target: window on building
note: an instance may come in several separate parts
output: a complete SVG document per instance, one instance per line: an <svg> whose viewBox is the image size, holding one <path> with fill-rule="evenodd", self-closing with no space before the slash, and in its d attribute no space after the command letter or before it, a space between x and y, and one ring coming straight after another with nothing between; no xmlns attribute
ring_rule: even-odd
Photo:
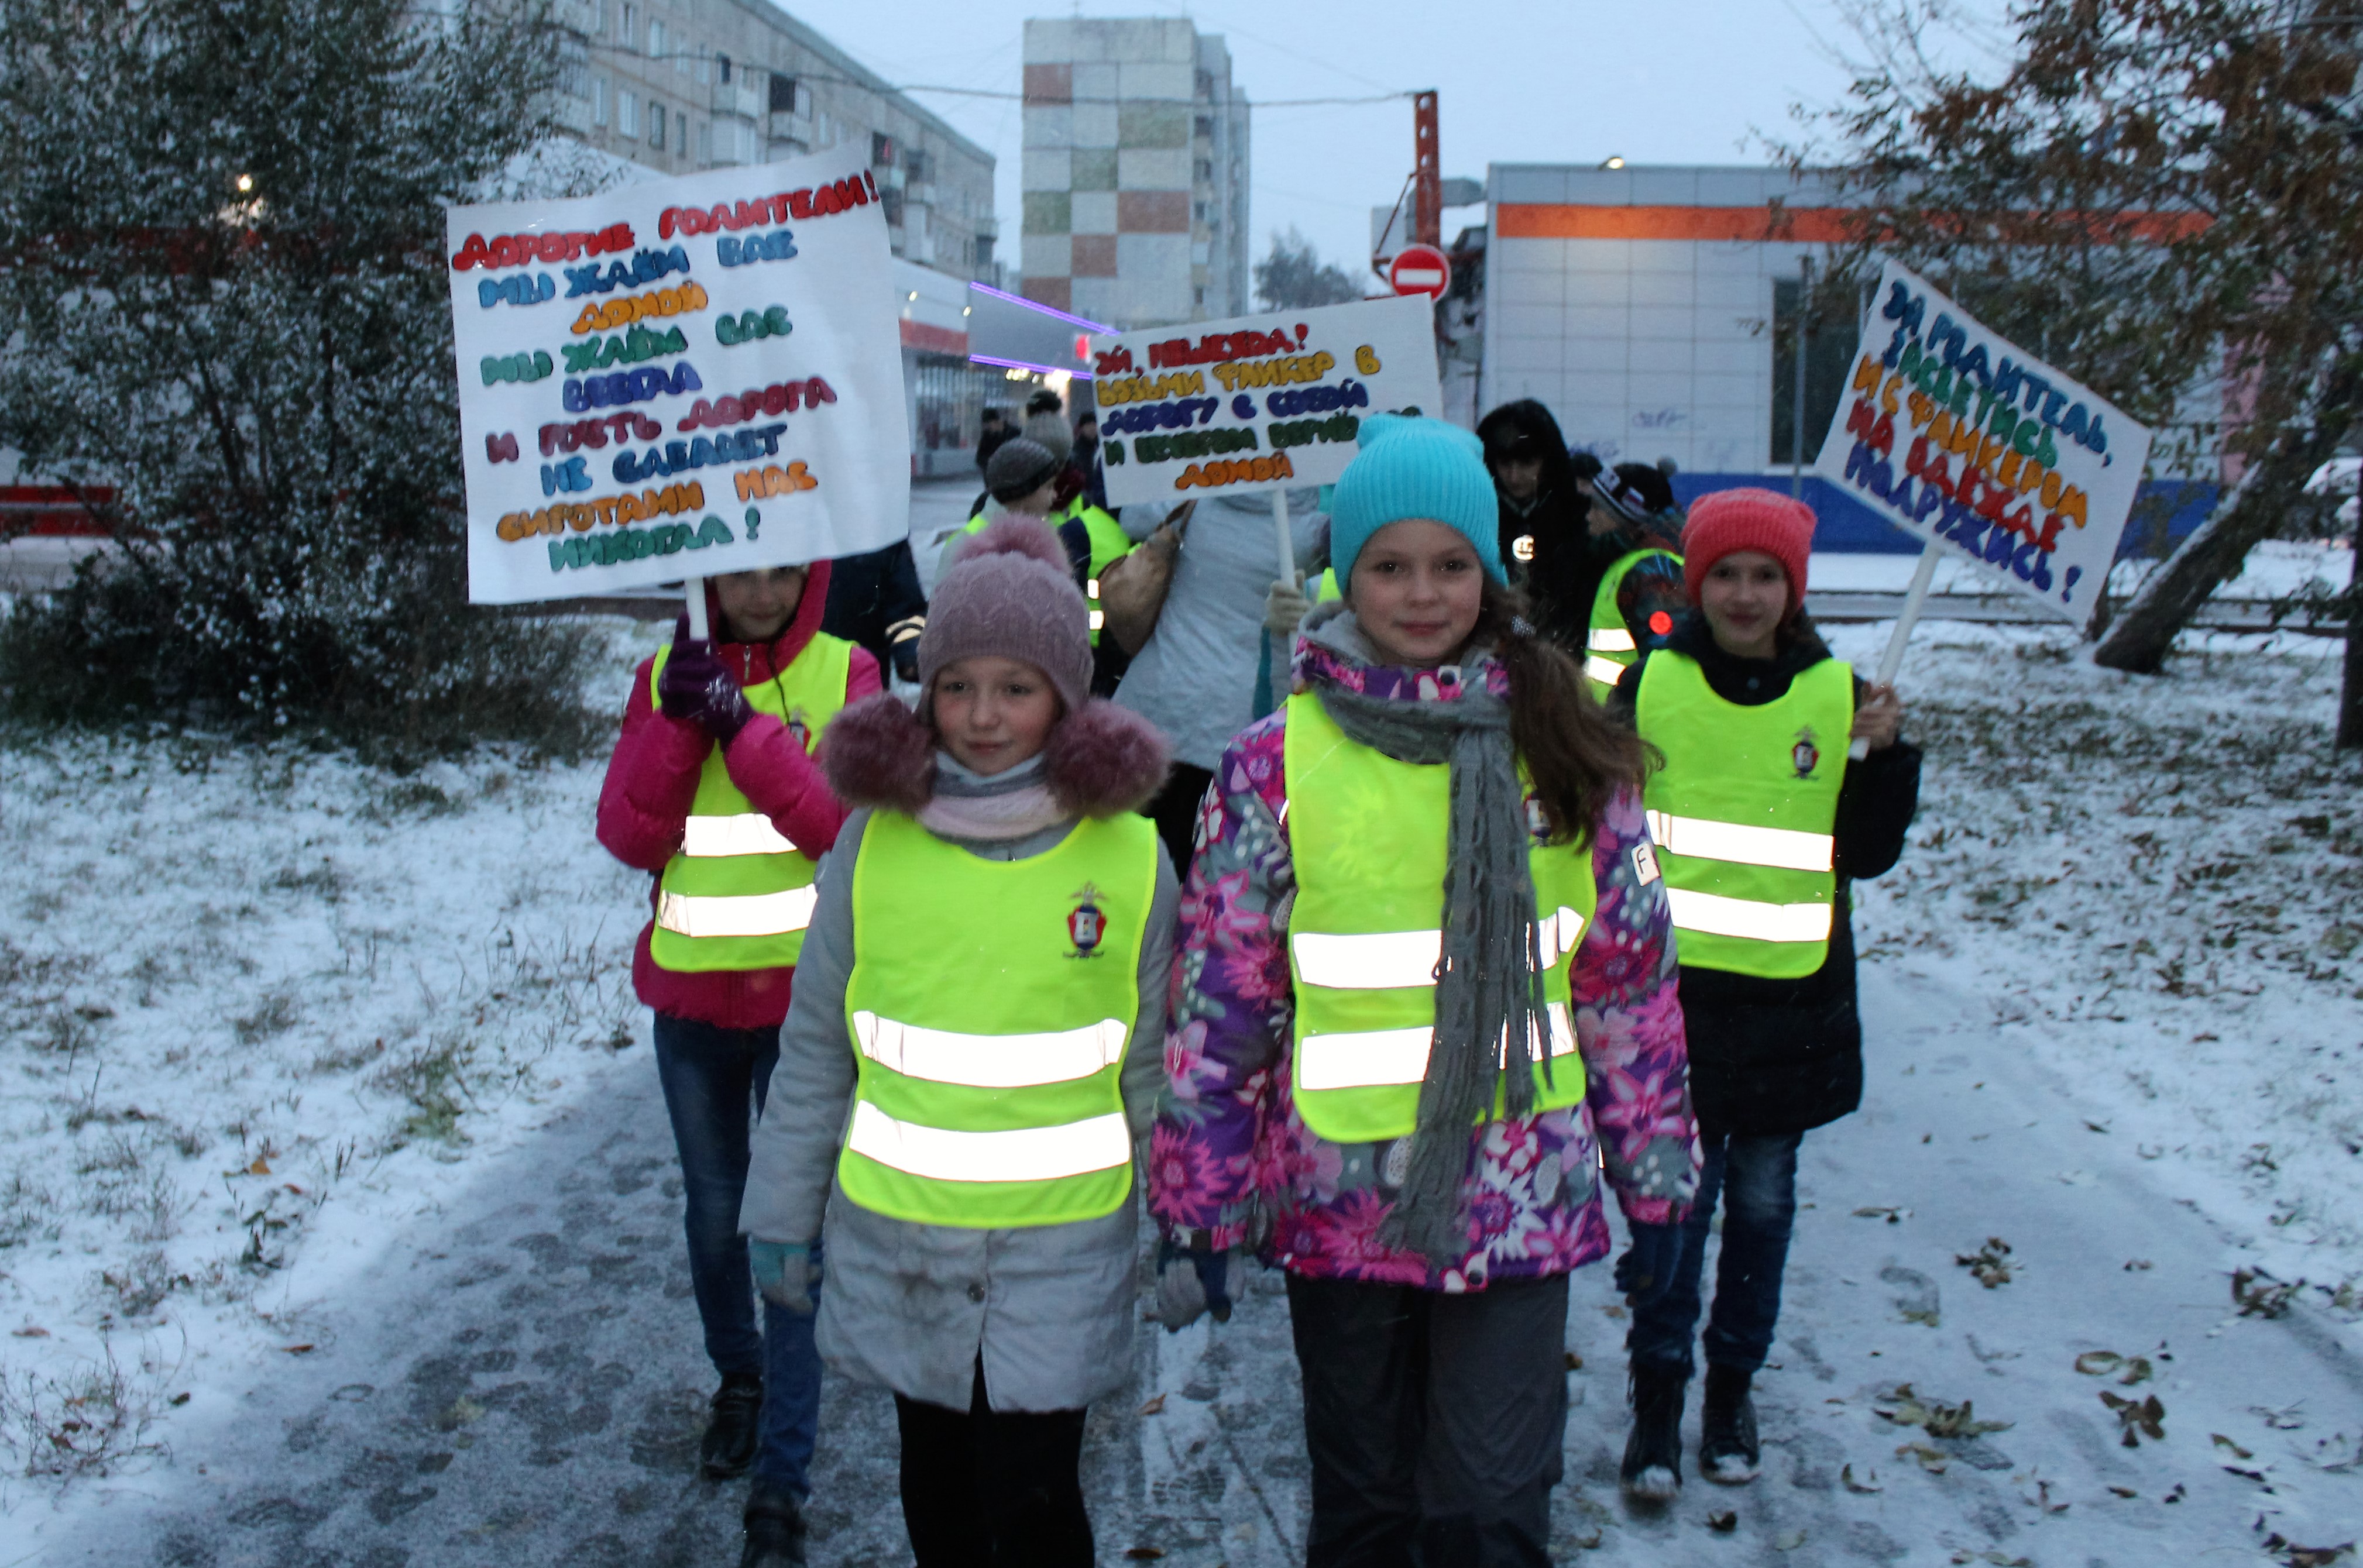
<svg viewBox="0 0 2363 1568"><path fill-rule="evenodd" d="M656 149L663 149L666 146L667 116L661 105L651 104L649 115L649 146Z"/></svg>
<svg viewBox="0 0 2363 1568"><path fill-rule="evenodd" d="M702 84L712 84L712 58L701 52L696 58L694 63L694 74L696 81Z"/></svg>
<svg viewBox="0 0 2363 1568"><path fill-rule="evenodd" d="M793 114L797 112L797 99L798 84L796 79L775 73L770 77L768 105L770 113L776 114Z"/></svg>
<svg viewBox="0 0 2363 1568"><path fill-rule="evenodd" d="M715 160L715 142L713 123L709 121L702 121L698 128L698 157L700 161L710 164Z"/></svg>
<svg viewBox="0 0 2363 1568"><path fill-rule="evenodd" d="M604 127L609 124L609 81L602 76L594 76L592 83L592 117L594 125Z"/></svg>
<svg viewBox="0 0 2363 1568"><path fill-rule="evenodd" d="M1860 302L1851 293L1818 288L1804 320L1805 378L1803 460L1814 462L1850 377L1859 330ZM1797 455L1795 422L1798 337L1803 291L1801 282L1793 279L1774 282L1770 463L1790 464Z"/></svg>
<svg viewBox="0 0 2363 1568"><path fill-rule="evenodd" d="M1194 136L1199 138L1211 140L1215 133L1213 117L1209 116L1196 116L1194 119Z"/></svg>
<svg viewBox="0 0 2363 1568"><path fill-rule="evenodd" d="M677 113L675 116L675 127L674 145L677 154L685 156L689 149L689 138L688 126L685 113Z"/></svg>
<svg viewBox="0 0 2363 1568"><path fill-rule="evenodd" d="M892 138L883 133L873 132L871 138L871 164L875 167L891 167L894 161L894 143Z"/></svg>
<svg viewBox="0 0 2363 1568"><path fill-rule="evenodd" d="M732 61L727 54L716 54L716 64L720 83L727 85L732 82Z"/></svg>
<svg viewBox="0 0 2363 1568"><path fill-rule="evenodd" d="M684 40L676 38L673 41L673 63L676 74L688 75L692 71L692 54L694 47ZM696 63L702 72L704 63L704 57L699 55Z"/></svg>
<svg viewBox="0 0 2363 1568"><path fill-rule="evenodd" d="M630 90L619 90L616 96L616 125L619 133L626 138L637 137L639 133L639 107L638 96Z"/></svg>
<svg viewBox="0 0 2363 1568"><path fill-rule="evenodd" d="M653 19L649 23L647 53L652 61L661 60L667 52L667 40L665 26L661 20Z"/></svg>
<svg viewBox="0 0 2363 1568"><path fill-rule="evenodd" d="M638 7L627 1L617 9L617 36L627 44L637 36L638 23Z"/></svg>
<svg viewBox="0 0 2363 1568"><path fill-rule="evenodd" d="M1212 183L1215 175L1213 160L1206 159L1195 160L1195 179L1201 182Z"/></svg>

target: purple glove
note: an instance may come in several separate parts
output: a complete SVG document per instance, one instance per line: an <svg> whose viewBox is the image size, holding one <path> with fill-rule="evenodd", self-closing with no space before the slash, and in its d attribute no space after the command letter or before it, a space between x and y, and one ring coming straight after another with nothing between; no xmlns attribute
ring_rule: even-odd
<svg viewBox="0 0 2363 1568"><path fill-rule="evenodd" d="M711 642L677 635L659 682L660 707L668 717L698 723L726 748L749 720L752 712L740 689L716 657Z"/></svg>

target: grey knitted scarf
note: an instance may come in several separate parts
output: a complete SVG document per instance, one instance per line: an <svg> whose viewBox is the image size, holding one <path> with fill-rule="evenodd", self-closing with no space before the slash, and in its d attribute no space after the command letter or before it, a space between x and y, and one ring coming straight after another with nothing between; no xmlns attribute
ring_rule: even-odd
<svg viewBox="0 0 2363 1568"><path fill-rule="evenodd" d="M1376 699L1316 677L1313 686L1326 712L1348 737L1399 761L1450 767L1448 842L1443 900L1443 956L1436 993L1435 1032L1420 1097L1412 1150L1402 1194L1381 1233L1385 1241L1420 1253L1439 1268L1457 1264L1470 1249L1461 1200L1477 1122L1492 1114L1498 1088L1512 1116L1530 1110L1534 1086L1525 1044L1548 1030L1525 814L1505 702L1479 688L1446 702ZM1520 1043L1509 1055L1513 1071L1503 1072L1503 1042Z"/></svg>

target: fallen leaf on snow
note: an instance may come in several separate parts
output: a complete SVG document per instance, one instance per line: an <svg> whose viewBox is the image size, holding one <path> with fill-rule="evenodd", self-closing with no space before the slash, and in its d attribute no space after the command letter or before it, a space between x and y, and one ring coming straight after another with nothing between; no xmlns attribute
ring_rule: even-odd
<svg viewBox="0 0 2363 1568"><path fill-rule="evenodd" d="M2297 1294L2303 1286L2303 1280L2291 1283L2280 1282L2260 1271L2242 1268L2232 1276L2232 1297L2241 1317L2257 1316L2268 1319L2279 1319L2289 1311Z"/></svg>
<svg viewBox="0 0 2363 1568"><path fill-rule="evenodd" d="M2263 1419L2268 1427L2276 1430L2296 1430L2304 1426L2304 1419L2299 1412L2302 1400L2277 1409L2264 1407L2251 1407L2250 1411Z"/></svg>
<svg viewBox="0 0 2363 1568"><path fill-rule="evenodd" d="M1139 1409L1138 1414L1144 1417L1160 1414L1165 1407L1167 1397L1166 1394L1159 1394L1147 1401Z"/></svg>
<svg viewBox="0 0 2363 1568"><path fill-rule="evenodd" d="M2154 1441L2163 1441L2165 1434L2162 1423L2167 1411L2155 1393L2139 1401L2131 1400L2104 1390L2098 1397L2120 1419L2122 1430L2121 1444L2128 1448L2138 1448L2140 1435L2147 1435Z"/></svg>
<svg viewBox="0 0 2363 1568"><path fill-rule="evenodd" d="M1908 1457L1915 1459L1924 1470L1932 1474L1944 1474L1950 1462L1950 1456L1941 1451L1922 1443L1909 1442L1898 1446L1895 1452L1898 1457Z"/></svg>
<svg viewBox="0 0 2363 1568"><path fill-rule="evenodd" d="M1863 1206L1852 1210L1853 1217L1881 1219L1892 1224L1899 1223L1902 1218L1911 1213L1910 1209L1895 1206Z"/></svg>
<svg viewBox="0 0 2363 1568"><path fill-rule="evenodd" d="M1569 1371L1578 1371L1582 1369L1584 1363L1581 1354L1571 1350L1564 1352L1565 1368Z"/></svg>
<svg viewBox="0 0 2363 1568"><path fill-rule="evenodd" d="M1875 1471L1868 1469L1860 1478L1853 1473L1850 1463L1842 1466L1841 1481L1847 1491L1866 1495L1880 1493L1884 1487L1878 1478Z"/></svg>
<svg viewBox="0 0 2363 1568"><path fill-rule="evenodd" d="M33 1339L51 1337L50 1331L40 1326L28 1325L12 1331L12 1337Z"/></svg>
<svg viewBox="0 0 2363 1568"><path fill-rule="evenodd" d="M258 1156L246 1170L245 1174L251 1176L267 1176L272 1173L265 1158Z"/></svg>
<svg viewBox="0 0 2363 1568"><path fill-rule="evenodd" d="M2147 1259L2133 1259L2126 1262L2123 1266L2124 1272L2150 1271L2154 1265L2152 1261Z"/></svg>
<svg viewBox="0 0 2363 1568"><path fill-rule="evenodd" d="M1730 1533L1736 1530L1737 1523L1736 1511L1725 1510L1709 1514L1706 1521L1710 1529L1721 1533Z"/></svg>
<svg viewBox="0 0 2363 1568"><path fill-rule="evenodd" d="M1969 1269L1975 1278L1989 1290L2010 1282L2014 1276L2014 1270L2023 1265L2014 1261L2009 1244L2000 1237L1989 1237L1981 1250L1970 1254L1956 1254L1956 1264Z"/></svg>
<svg viewBox="0 0 2363 1568"><path fill-rule="evenodd" d="M2128 1498L2136 1498L2138 1494L2135 1489L2111 1484L2107 1486L2107 1490L2120 1497Z"/></svg>
<svg viewBox="0 0 2363 1568"><path fill-rule="evenodd" d="M2242 1446L2225 1434L2214 1433L2210 1436L2214 1446L2227 1450L2235 1457L2242 1460L2253 1459L2253 1452Z"/></svg>
<svg viewBox="0 0 2363 1568"><path fill-rule="evenodd" d="M315 1344L310 1342L305 1342L281 1347L286 1353L294 1354L306 1354L316 1348Z"/></svg>
<svg viewBox="0 0 2363 1568"><path fill-rule="evenodd" d="M1886 1397L1892 1408L1878 1408L1875 1412L1896 1425L1922 1428L1936 1438L1973 1438L1986 1432L2008 1430L2012 1422L1979 1420L1973 1415L1973 1401L1966 1400L1957 1408L1936 1401L1924 1401L1914 1393L1911 1384L1903 1384Z"/></svg>
<svg viewBox="0 0 2363 1568"><path fill-rule="evenodd" d="M2263 1543L2265 1551L2277 1554L2289 1568L2324 1568L2355 1552L2355 1543L2351 1541L2325 1547L2308 1547L2298 1545L2274 1531Z"/></svg>
<svg viewBox="0 0 2363 1568"><path fill-rule="evenodd" d="M168 1403L174 1408L184 1406L190 1402L193 1395L188 1391L183 1391L172 1397Z"/></svg>

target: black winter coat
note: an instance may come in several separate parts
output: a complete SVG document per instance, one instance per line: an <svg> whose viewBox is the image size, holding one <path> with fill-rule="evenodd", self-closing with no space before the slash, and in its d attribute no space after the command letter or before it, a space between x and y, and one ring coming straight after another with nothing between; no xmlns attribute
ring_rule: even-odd
<svg viewBox="0 0 2363 1568"><path fill-rule="evenodd" d="M834 561L821 631L857 644L871 653L884 672L890 671L906 681L915 681L917 640L925 626L926 606L907 540L877 550Z"/></svg>
<svg viewBox="0 0 2363 1568"><path fill-rule="evenodd" d="M1899 858L1916 809L1922 753L1903 740L1847 767L1834 823L1836 901L1826 962L1814 975L1797 980L1770 979L1683 965L1680 978L1694 1110L1705 1137L1799 1133L1849 1114L1861 1103L1863 1071L1849 884L1886 873ZM1796 675L1832 656L1805 623L1771 660L1743 659L1723 652L1694 611L1677 624L1666 646L1698 661L1711 690L1735 705L1756 706L1784 696ZM1613 704L1629 720L1648 652L1621 679ZM1866 684L1856 678L1858 701Z"/></svg>

